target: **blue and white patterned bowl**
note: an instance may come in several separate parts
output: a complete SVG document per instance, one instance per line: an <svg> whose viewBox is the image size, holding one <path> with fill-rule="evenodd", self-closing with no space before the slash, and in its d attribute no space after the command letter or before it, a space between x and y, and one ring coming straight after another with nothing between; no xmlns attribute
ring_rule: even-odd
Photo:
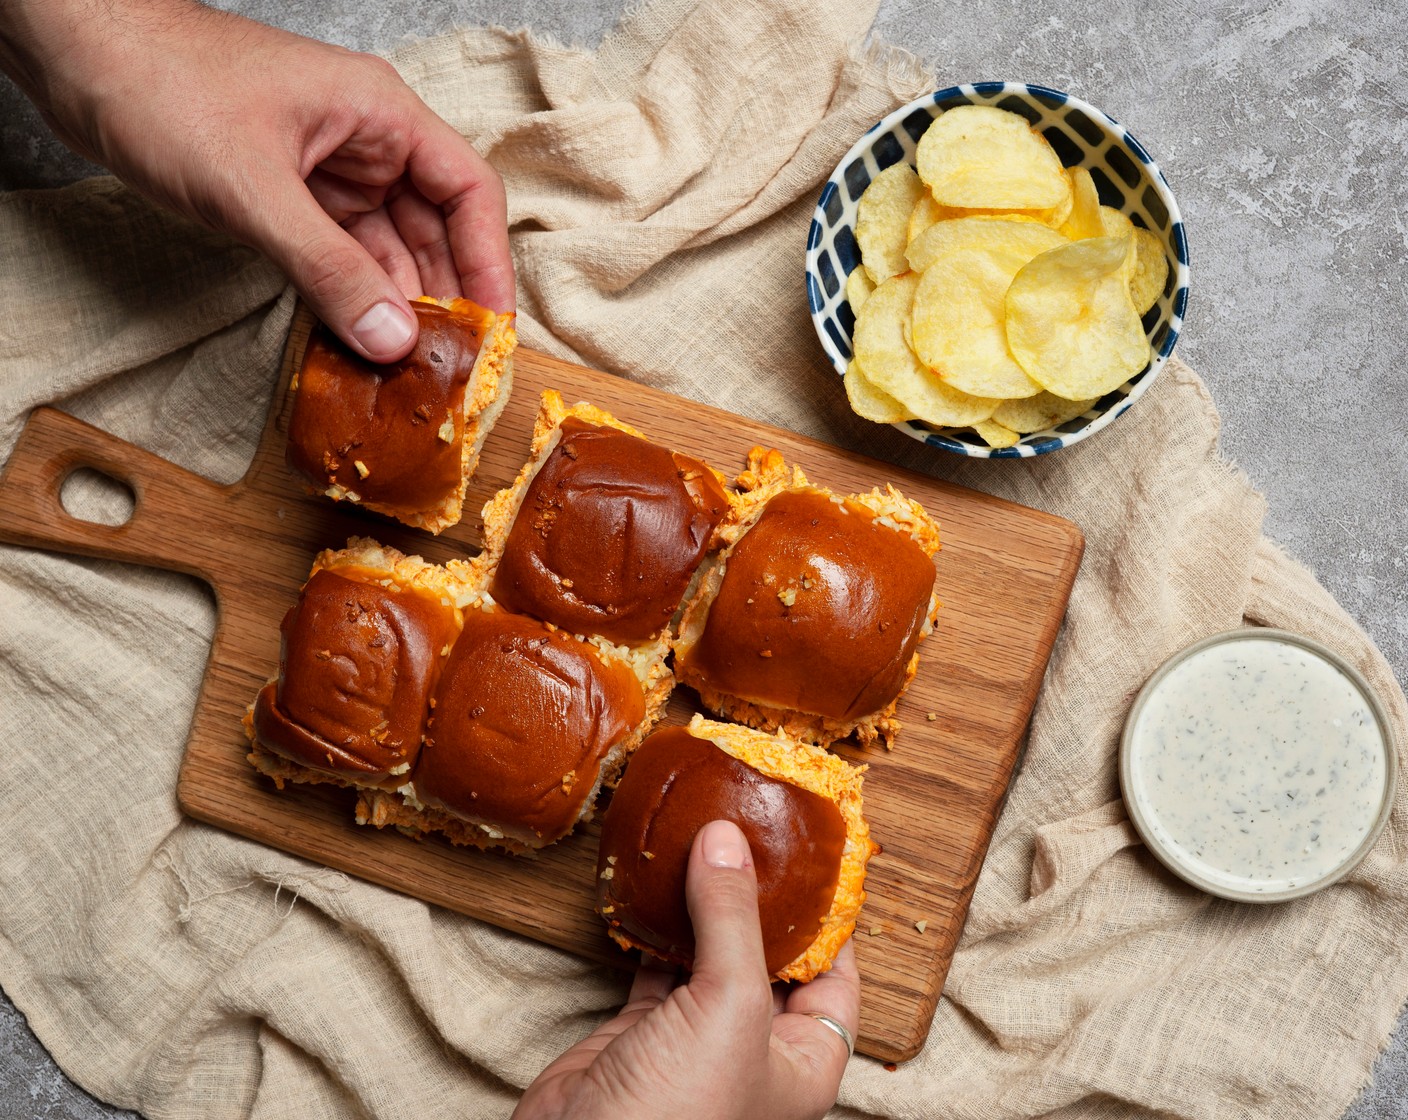
<svg viewBox="0 0 1408 1120"><path fill-rule="evenodd" d="M853 229L858 199L875 174L903 159L913 165L918 141L933 120L948 108L970 104L991 105L1021 114L1043 133L1065 166L1083 165L1090 171L1102 203L1119 210L1161 239L1170 267L1165 289L1142 320L1153 352L1148 366L1081 416L1051 429L1025 435L1012 448L992 449L971 429L936 428L921 421L900 422L893 426L926 444L963 455L988 458L1028 458L1076 443L1108 426L1146 391L1173 350L1185 317L1189 280L1187 244L1180 212L1162 172L1147 151L1126 129L1098 109L1066 93L1020 82L988 82L945 88L902 107L876 124L850 149L824 187L809 231L806 254L806 279L809 304L820 342L841 376L852 356L851 340L855 317L845 295L845 279L861 260Z"/></svg>

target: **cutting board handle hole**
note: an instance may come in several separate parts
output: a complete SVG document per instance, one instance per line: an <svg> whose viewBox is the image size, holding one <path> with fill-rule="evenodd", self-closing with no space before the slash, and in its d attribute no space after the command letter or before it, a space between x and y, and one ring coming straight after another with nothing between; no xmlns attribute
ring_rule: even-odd
<svg viewBox="0 0 1408 1120"><path fill-rule="evenodd" d="M60 501L65 511L74 518L86 522L115 527L124 525L131 520L136 508L135 492L127 484L101 471L87 467L80 467L69 473L60 485Z"/></svg>

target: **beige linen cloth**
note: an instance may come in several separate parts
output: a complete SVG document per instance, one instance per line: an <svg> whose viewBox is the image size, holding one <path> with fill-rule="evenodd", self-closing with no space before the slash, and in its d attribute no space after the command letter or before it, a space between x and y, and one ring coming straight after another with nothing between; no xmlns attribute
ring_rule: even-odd
<svg viewBox="0 0 1408 1120"><path fill-rule="evenodd" d="M1140 846L1118 799L1115 744L1130 697L1163 657L1200 636L1247 622L1280 625L1328 642L1369 675L1403 735L1405 702L1380 654L1312 578L1259 534L1264 502L1216 450L1218 417L1198 376L1175 360L1132 414L1079 449L1020 463L959 462L852 417L808 321L800 260L819 186L856 136L891 108L935 87L935 76L902 52L864 44L875 2L661 0L631 14L595 54L500 31L468 31L411 46L395 59L407 79L501 169L508 183L525 344L1065 515L1085 530L1088 548L1033 723L1029 752L1002 816L926 1050L896 1071L856 1057L843 1084L837 1115L902 1117L1157 1116L1337 1117L1353 1099L1408 993L1408 823L1403 790L1383 841L1347 882L1302 901L1266 908L1215 901L1173 880ZM622 979L565 954L182 818L175 801L176 772L215 620L211 595L194 581L157 571L0 548L0 981L67 1073L101 1098L155 1117L470 1117L507 1115L522 1085L623 1000ZM49 401L214 480L238 479L259 435L293 302L280 276L250 252L151 209L109 179L0 198L0 454L8 454L30 407ZM72 505L95 516L112 515L111 494L75 484Z"/></svg>

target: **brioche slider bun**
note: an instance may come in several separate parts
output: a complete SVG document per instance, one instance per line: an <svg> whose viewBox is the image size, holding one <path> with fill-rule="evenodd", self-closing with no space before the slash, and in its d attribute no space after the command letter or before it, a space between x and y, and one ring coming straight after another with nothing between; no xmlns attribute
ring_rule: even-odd
<svg viewBox="0 0 1408 1120"><path fill-rule="evenodd" d="M450 649L460 632L465 591L440 568L363 538L354 538L347 549L325 551L316 558L310 577L281 623L281 647L278 674L259 691L244 720L252 746L250 761L277 782L298 781L392 788L404 782L418 755L430 697Z"/></svg>
<svg viewBox="0 0 1408 1120"><path fill-rule="evenodd" d="M602 783L614 777L648 728L643 687L626 660L606 657L598 648L537 620L492 608L466 610L463 630L452 651L436 689L420 755L410 780L395 796L371 794L358 805L358 822L418 832L439 831L455 843L520 852L544 847L568 834L579 822L590 817Z"/></svg>
<svg viewBox="0 0 1408 1120"><path fill-rule="evenodd" d="M515 336L512 315L497 314L463 298L437 302L421 298L410 303L420 325L417 344L405 358L382 366L353 352L320 323L313 332L293 384L294 402L288 430L288 464L307 479L313 490L336 500L348 500L436 534L459 521L466 491L484 441L509 397Z"/></svg>
<svg viewBox="0 0 1408 1120"><path fill-rule="evenodd" d="M876 850L862 812L861 789L863 770L819 748L696 716L688 726L657 730L635 751L604 815L597 868L598 908L608 924L610 936L624 948L645 950L666 961L691 966L695 938L685 902L685 873L695 833L712 819L732 819L747 837L756 869L766 968L778 980L808 980L827 970L852 931L864 897L865 864Z"/></svg>
<svg viewBox="0 0 1408 1120"><path fill-rule="evenodd" d="M764 461L769 478L752 497L756 510L702 582L686 610L675 645L677 678L697 690L705 707L729 719L823 745L853 733L863 742L892 739L900 724L893 717L897 700L917 671L919 642L931 631L938 605L933 554L939 546L938 527L919 506L892 488L847 496L809 485L799 471L785 481L781 462L755 451Z"/></svg>
<svg viewBox="0 0 1408 1120"><path fill-rule="evenodd" d="M694 572L714 542L714 530L729 508L724 489L709 467L629 432L568 415L559 423L559 436L527 488L490 586L490 594L505 607L542 618L577 633L599 634L616 642L640 642L654 637L667 627L684 597Z"/></svg>
<svg viewBox="0 0 1408 1120"><path fill-rule="evenodd" d="M548 621L572 632L639 649L652 646L651 654L664 661L671 626L707 554L719 546L719 528L734 508L723 476L702 461L664 447L588 401L567 405L558 391L544 390L535 422L531 454L512 486L498 492L483 508L485 550L475 563L491 596L506 608Z"/></svg>

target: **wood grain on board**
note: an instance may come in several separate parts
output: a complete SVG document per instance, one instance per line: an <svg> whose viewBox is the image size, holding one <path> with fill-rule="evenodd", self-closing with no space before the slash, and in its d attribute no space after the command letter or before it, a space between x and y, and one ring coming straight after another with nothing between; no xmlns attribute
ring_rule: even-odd
<svg viewBox="0 0 1408 1120"><path fill-rule="evenodd" d="M904 726L893 751L841 745L839 754L870 766L865 785L866 814L884 851L872 861L856 943L864 996L858 1050L892 1062L913 1057L924 1043L1084 547L1080 530L1065 520L932 479L619 378L521 349L516 356L514 396L487 442L462 523L437 539L348 506L308 496L283 462L289 403L284 388L303 351L311 320L302 309L294 321L270 418L247 476L232 485L219 486L50 408L34 412L0 480L0 541L184 571L210 583L217 598L219 620L176 791L183 810L196 818L612 966L630 968L594 912L595 824L529 860L354 826L351 792L323 786L290 787L280 794L248 765L241 717L258 688L277 668L280 619L294 600L316 552L362 534L439 563L479 548L477 511L491 494L511 482L526 456L539 393L545 387L603 407L658 441L736 474L753 444L775 446L817 484L848 493L892 482L941 522L944 547L937 558L942 606L936 633L922 646L921 668L898 708ZM58 496L65 477L79 468L93 468L129 485L137 499L131 519L117 528L78 520L65 512ZM678 687L666 718L683 723L693 710L693 693Z"/></svg>

